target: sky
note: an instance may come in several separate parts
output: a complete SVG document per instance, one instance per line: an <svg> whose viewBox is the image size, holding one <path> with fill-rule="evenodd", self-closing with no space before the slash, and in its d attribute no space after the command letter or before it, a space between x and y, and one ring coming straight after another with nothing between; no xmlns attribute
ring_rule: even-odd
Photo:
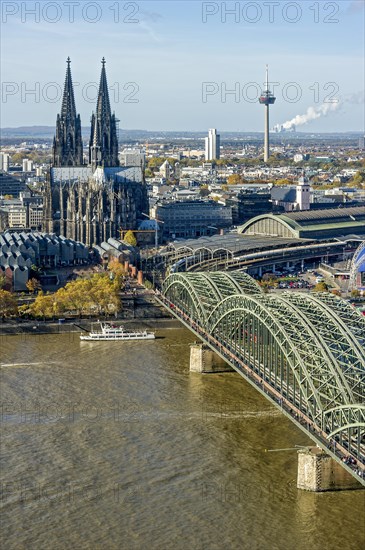
<svg viewBox="0 0 365 550"><path fill-rule="evenodd" d="M88 126L91 114L95 107L102 57L105 57L112 108L120 120L120 128L175 131L204 131L210 128L226 131L263 131L264 108L258 104L258 96L264 84L265 66L269 63L269 81L277 99L270 113L270 125L282 124L309 111L319 114L296 129L308 132L364 131L364 1L350 0L245 1L205 2L195 0L135 1L66 1L16 2L3 0L1 4L1 127L40 125L54 125L60 108L67 59L70 55L76 102L83 126Z"/></svg>

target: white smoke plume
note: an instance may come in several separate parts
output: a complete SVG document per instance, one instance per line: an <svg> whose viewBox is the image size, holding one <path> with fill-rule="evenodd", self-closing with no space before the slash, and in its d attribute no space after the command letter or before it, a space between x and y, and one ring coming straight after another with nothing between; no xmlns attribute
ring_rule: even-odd
<svg viewBox="0 0 365 550"><path fill-rule="evenodd" d="M330 111L334 111L338 109L340 105L339 101L338 103L329 103L323 104L318 107L309 107L306 113L302 115L297 115L291 120L287 121L283 124L283 128L287 130L295 126L300 126L306 124L311 121L318 119L322 116L326 116Z"/></svg>
<svg viewBox="0 0 365 550"><path fill-rule="evenodd" d="M323 116L326 116L333 112L338 111L345 103L356 104L364 104L364 90L356 93L347 95L342 98L340 98L334 102L324 103L316 108L312 106L307 109L306 113L301 115L297 115L292 119L286 122L282 125L284 130L288 130L295 126L300 126L306 124Z"/></svg>

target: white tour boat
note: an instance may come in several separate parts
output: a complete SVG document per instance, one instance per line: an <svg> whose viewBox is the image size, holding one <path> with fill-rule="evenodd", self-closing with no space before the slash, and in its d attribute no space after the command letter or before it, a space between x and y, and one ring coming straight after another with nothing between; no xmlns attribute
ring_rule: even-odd
<svg viewBox="0 0 365 550"><path fill-rule="evenodd" d="M80 339L90 341L123 340L127 341L138 340L148 340L155 339L155 334L151 332L147 332L146 330L135 330L127 331L121 326L117 326L107 323L100 323L101 331L93 331L93 330L86 335L80 335Z"/></svg>

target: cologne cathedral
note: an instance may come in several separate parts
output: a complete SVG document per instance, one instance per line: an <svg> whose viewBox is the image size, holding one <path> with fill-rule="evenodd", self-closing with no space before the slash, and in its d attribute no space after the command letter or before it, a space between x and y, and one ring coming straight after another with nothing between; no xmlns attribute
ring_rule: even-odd
<svg viewBox="0 0 365 550"><path fill-rule="evenodd" d="M68 58L61 112L57 117L55 135L52 148L53 156L52 164L46 184L44 210L44 222L45 230L50 233L54 232L90 246L99 244L111 237L118 238L121 230L136 229L142 212L149 212L148 199L142 166L119 166L117 130L117 118L111 112L104 57L102 61L101 76L96 108L96 112L92 114L88 156L88 163L84 158L80 116L76 110L69 58Z"/></svg>

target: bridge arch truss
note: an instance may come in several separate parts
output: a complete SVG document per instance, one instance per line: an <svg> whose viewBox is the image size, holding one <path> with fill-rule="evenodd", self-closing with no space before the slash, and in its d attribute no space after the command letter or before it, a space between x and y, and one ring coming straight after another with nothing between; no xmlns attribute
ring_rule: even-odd
<svg viewBox="0 0 365 550"><path fill-rule="evenodd" d="M336 297L298 293L264 294L256 281L243 272L212 272L208 273L182 273L171 275L165 280L162 291L166 299L184 313L211 338L247 367L304 416L333 444L337 443L365 465L365 356L363 342L365 335L365 322L347 303Z"/></svg>

